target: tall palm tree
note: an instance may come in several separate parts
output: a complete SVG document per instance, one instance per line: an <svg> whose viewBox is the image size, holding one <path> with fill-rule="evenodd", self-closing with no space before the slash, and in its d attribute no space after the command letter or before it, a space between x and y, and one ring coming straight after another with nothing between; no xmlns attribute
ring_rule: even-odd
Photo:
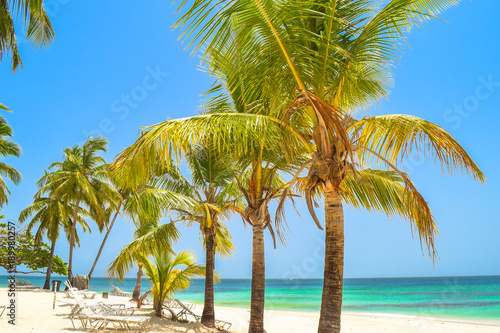
<svg viewBox="0 0 500 333"><path fill-rule="evenodd" d="M305 125L302 129L295 127L298 135L311 141L312 157L300 170L309 169L309 177L304 189L309 208L315 221L321 227L313 211L311 195L319 190L325 196L325 222L326 226L325 271L319 332L340 332L340 314L342 298L343 252L343 220L341 190L347 173L357 171L358 158L363 159L365 168L370 158L398 174L406 189L405 209L410 209L413 201L422 210L422 214L413 214L420 235L429 248L432 257L435 253L433 242L435 227L427 205L407 176L398 167L413 149L430 153L450 171L461 169L484 182L484 176L463 149L445 132L437 126L421 119L402 115L374 117L358 122L350 117L351 112L366 108L388 94L391 76L390 69L397 61L406 32L423 20L433 17L457 2L453 0L394 0L383 3L363 0L318 2L304 1L271 1L249 0L235 2L223 1L216 4L207 0L195 2L179 20L178 25L185 25L183 36L192 37L188 44L196 48L207 44L204 60L209 68L215 63L229 65L222 71L224 75L236 64L243 64L247 69L231 87L234 91L241 81L253 92L273 94L280 99L289 101L287 111L280 120L287 126ZM391 211L375 202L369 202L376 208ZM227 52L236 46L240 52Z"/></svg>
<svg viewBox="0 0 500 333"><path fill-rule="evenodd" d="M69 242L71 236L72 222L71 216L74 210L74 205L60 200L55 199L50 197L41 197L35 198L33 203L22 211L19 217L19 222L23 223L32 217L27 227L27 231L30 232L38 225L35 235L35 242L42 242L45 235L51 243L49 262L47 269L45 282L43 289L50 289L50 278L52 271L52 267L55 248L56 243L60 235L61 229L65 232L66 236ZM90 229L84 217L90 216L90 213L84 209L80 208L77 221L82 228L84 232L88 230L90 233ZM75 233L75 242L79 246L79 238L77 233Z"/></svg>
<svg viewBox="0 0 500 333"><path fill-rule="evenodd" d="M49 45L54 38L54 32L48 16L44 9L44 1L36 0L2 0L0 3L0 62L5 54L11 53L12 72L14 72L18 67L22 67L22 63L17 44L17 39L15 31L15 23L13 17L18 19L20 24L24 25L26 33L25 37L29 42L37 47L45 47Z"/></svg>
<svg viewBox="0 0 500 333"><path fill-rule="evenodd" d="M21 153L21 149L19 145L13 141L9 140L13 134L12 128L8 124L6 120L2 117L0 117L0 156L5 157L11 156L20 157ZM6 177L16 185L20 182L22 177L20 173L14 168L3 162L0 162L0 208L4 205L8 203L8 196L10 192L5 182L3 177Z"/></svg>
<svg viewBox="0 0 500 333"><path fill-rule="evenodd" d="M226 160L216 150L206 146L197 146L187 154L186 162L191 176L189 181L181 172L175 164L159 177L158 182L161 183L161 187L183 195L192 198L195 203L189 210L183 207L177 207L172 203L171 208L175 221L186 221L190 226L194 223L198 224L205 252L206 261L205 288L204 306L201 321L204 326L215 328L214 281L215 255L220 255L224 257L231 255L234 250L234 246L231 242L232 238L223 222L233 212L241 213L240 192L234 180L233 171L229 166L230 162Z"/></svg>
<svg viewBox="0 0 500 333"><path fill-rule="evenodd" d="M89 137L82 147L76 146L64 150L64 158L63 162L55 162L48 168L55 170L42 177L38 183L41 189L36 193L39 197L49 192L54 198L67 201L74 202L73 222L77 220L78 213L81 205L87 206L89 211L92 211L97 220L95 222L98 224L103 224L105 220L105 215L104 204L115 205L119 200L119 195L113 187L105 181L108 175L107 170L108 167L104 158L98 154L101 152L106 152L108 143L106 139L99 137L95 138ZM72 280L72 273L73 251L75 241L76 223L73 223L71 231L69 256L68 271L68 280Z"/></svg>

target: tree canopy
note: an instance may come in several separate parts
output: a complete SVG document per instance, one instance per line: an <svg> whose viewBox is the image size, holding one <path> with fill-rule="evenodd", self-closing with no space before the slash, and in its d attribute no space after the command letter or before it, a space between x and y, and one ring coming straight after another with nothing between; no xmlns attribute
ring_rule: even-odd
<svg viewBox="0 0 500 333"><path fill-rule="evenodd" d="M9 246L8 227L6 223L0 223L0 267L5 269L11 271L11 264L14 265L14 272L19 273L42 273L41 269L48 267L50 254L50 246L43 242L36 242L34 236L29 232L23 229L16 233L16 239L13 246L13 251L15 255L15 261L12 263L8 253L12 250ZM59 256L54 255L52 271L57 274L62 275L67 275L67 265ZM31 272L22 272L17 270L17 267L23 265L32 270Z"/></svg>

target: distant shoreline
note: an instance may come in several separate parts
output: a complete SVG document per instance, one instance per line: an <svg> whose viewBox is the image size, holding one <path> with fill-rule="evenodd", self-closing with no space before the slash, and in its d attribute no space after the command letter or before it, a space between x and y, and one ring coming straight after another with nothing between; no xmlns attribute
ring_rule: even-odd
<svg viewBox="0 0 500 333"><path fill-rule="evenodd" d="M356 333L419 333L423 332L442 333L470 332L481 333L500 332L500 321L486 321L454 319L433 317L380 313L365 313L344 311L342 315L342 326L346 331ZM39 290L19 292L17 298L18 311L19 317L16 323L17 331L44 333L62 332L67 333L74 331L70 321L66 316L71 310L67 307L52 307L54 297L52 292ZM319 317L319 311L299 311L277 310L266 308L265 313L265 328L267 332L278 333L315 332L317 328ZM147 331L151 333L195 331L201 333L209 332L198 323L184 323L172 322L164 317L160 318L155 316L151 307L145 306L138 310L138 314L151 316L151 321ZM233 307L216 306L215 312L218 319L232 322L231 333L244 333L248 331L249 309ZM107 299L102 299L101 295L97 295L96 301L103 301L107 303L121 303L129 307L134 305L125 297L111 296ZM3 316L0 320L0 332L12 332L12 328ZM59 292L56 296L58 305L73 301L66 298L64 292ZM0 304L5 304L7 300L7 288L0 288ZM202 306L196 305L192 311L201 314Z"/></svg>

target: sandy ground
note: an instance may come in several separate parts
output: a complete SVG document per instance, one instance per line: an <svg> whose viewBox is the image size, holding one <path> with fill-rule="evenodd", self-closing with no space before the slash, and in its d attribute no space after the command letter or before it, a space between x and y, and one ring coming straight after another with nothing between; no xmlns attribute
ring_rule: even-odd
<svg viewBox="0 0 500 333"><path fill-rule="evenodd" d="M342 332L370 333L400 333L433 332L442 333L477 332L500 333L500 322L478 322L409 316L382 314L361 314L345 313L342 318ZM54 293L44 291L24 291L18 293L16 303L18 307L16 325L14 326L8 323L9 318L6 311L0 319L0 332L34 332L38 333L61 332L82 332L78 324L76 331L72 326L71 321L67 318L70 308L59 306L62 302L56 302L56 308L53 309ZM316 332L319 314L314 312L293 312L270 310L265 312L265 328L268 333L311 333ZM143 309L139 309L135 312L142 315L152 315L152 319L148 326L148 332L197 333L207 333L211 331L196 323L181 323L173 322L165 318L154 317L152 307L146 307ZM248 309L216 307L216 318L234 323L230 332L237 333L246 332L248 327L249 313ZM104 301L108 303L123 303L133 307L133 303L129 303L128 298L112 296L108 299L102 299L101 295L96 295L96 301ZM0 305L8 305L9 300L6 288L0 288ZM56 294L57 301L74 302L64 297L64 293L60 292ZM201 315L202 308L198 304L193 311Z"/></svg>

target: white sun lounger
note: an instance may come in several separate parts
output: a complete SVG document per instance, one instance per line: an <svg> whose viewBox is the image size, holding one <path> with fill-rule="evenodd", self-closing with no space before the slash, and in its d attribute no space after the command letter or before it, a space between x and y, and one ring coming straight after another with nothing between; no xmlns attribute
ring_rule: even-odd
<svg viewBox="0 0 500 333"><path fill-rule="evenodd" d="M109 293L112 295L119 296L132 297L133 295L133 293L126 292L120 289L120 288L113 285L112 286L113 290Z"/></svg>
<svg viewBox="0 0 500 333"><path fill-rule="evenodd" d="M74 293L78 293L82 295L84 298L89 299L94 299L97 294L97 293L92 291L86 290L79 290L76 288L72 287L69 281L68 280L64 282L65 285L68 289L64 292L66 292L66 298L73 298L72 294L68 291L73 291Z"/></svg>
<svg viewBox="0 0 500 333"><path fill-rule="evenodd" d="M201 320L201 316L193 312L190 307L187 306L178 299L175 299L165 305L164 304L164 308L175 314L178 319L184 320L188 321L188 316L192 316L197 323ZM215 324L217 328L224 331L228 331L232 325L232 323L226 321L215 319ZM170 308L181 308L181 310L177 313Z"/></svg>
<svg viewBox="0 0 500 333"><path fill-rule="evenodd" d="M120 328L127 331L135 330L139 333L144 331L151 318L148 316L120 315L117 311L124 310L130 310L123 308L113 308L111 305L101 306L105 303L100 302L97 306L86 303L82 296L78 294L74 294L73 296L78 305L76 310L69 315L73 326L76 329L74 322L75 319L80 321L84 329L105 329L111 324L114 329ZM134 330L131 325L136 326Z"/></svg>

